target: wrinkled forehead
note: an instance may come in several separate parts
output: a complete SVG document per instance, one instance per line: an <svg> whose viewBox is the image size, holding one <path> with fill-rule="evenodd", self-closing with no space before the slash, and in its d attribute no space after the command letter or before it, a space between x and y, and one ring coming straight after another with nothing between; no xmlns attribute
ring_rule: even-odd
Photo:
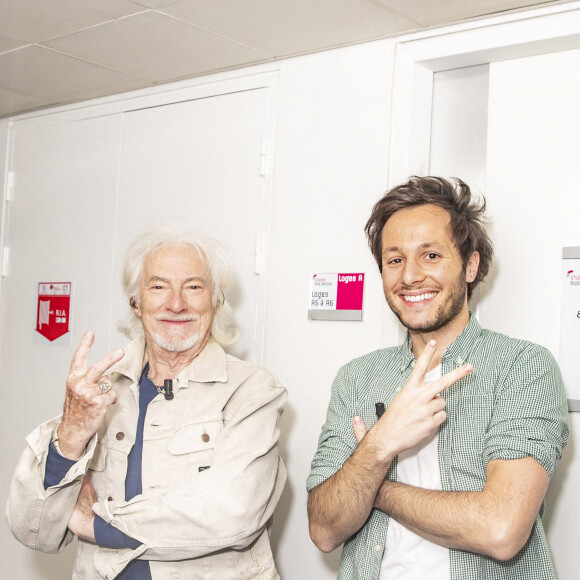
<svg viewBox="0 0 580 580"><path fill-rule="evenodd" d="M178 243L166 243L159 246L149 253L145 259L142 267L141 278L143 281L151 276L162 276L165 274L187 278L193 276L206 278L210 282L210 274L206 259L202 251L190 244L180 242Z"/></svg>

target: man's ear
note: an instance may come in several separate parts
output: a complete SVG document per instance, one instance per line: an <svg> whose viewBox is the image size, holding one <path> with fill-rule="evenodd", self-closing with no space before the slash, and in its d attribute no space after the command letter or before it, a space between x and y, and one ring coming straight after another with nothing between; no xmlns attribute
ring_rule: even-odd
<svg viewBox="0 0 580 580"><path fill-rule="evenodd" d="M473 282L475 280L478 270L479 266L480 258L479 252L475 251L471 256L467 264L466 269L466 282L469 283Z"/></svg>
<svg viewBox="0 0 580 580"><path fill-rule="evenodd" d="M131 298L130 301L130 305L131 307L134 311L135 315L139 318L141 318L141 310L135 298Z"/></svg>

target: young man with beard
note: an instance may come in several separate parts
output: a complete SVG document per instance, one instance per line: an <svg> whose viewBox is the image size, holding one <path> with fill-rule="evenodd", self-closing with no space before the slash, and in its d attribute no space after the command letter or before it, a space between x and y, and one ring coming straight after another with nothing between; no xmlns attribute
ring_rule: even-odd
<svg viewBox="0 0 580 580"><path fill-rule="evenodd" d="M266 529L287 478L278 450L278 424L286 399L286 391L267 370L227 355L222 348L238 336L226 297L231 274L223 249L212 240L170 227L159 227L137 238L126 255L123 283L132 311L128 335L139 335L123 349L116 349L89 368L88 357L95 335L86 332L73 358L67 382L63 415L44 424L27 437L27 444L13 479L6 514L13 534L26 546L46 552L58 552L77 535L78 541L72 579L166 580L180 578L278 579Z"/></svg>
<svg viewBox="0 0 580 580"><path fill-rule="evenodd" d="M334 382L328 413L307 483L310 533L315 544L326 553L344 542L338 578L344 579L385 580L518 580L556 579L541 521L544 495L569 434L566 398L557 364L545 348L483 329L468 310L468 298L489 270L493 252L484 224L485 202L473 201L469 187L458 179L454 184L437 177L415 177L388 192L375 206L366 227L369 244L381 272L385 296L390 307L409 332L402 346L380 350L350 362L340 370Z"/></svg>

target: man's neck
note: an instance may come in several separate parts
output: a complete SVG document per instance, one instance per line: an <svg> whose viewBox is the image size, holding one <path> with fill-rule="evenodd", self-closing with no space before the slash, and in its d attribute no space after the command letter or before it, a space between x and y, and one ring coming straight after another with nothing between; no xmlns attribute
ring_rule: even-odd
<svg viewBox="0 0 580 580"><path fill-rule="evenodd" d="M176 379L183 369L189 366L194 359L199 355L207 343L207 337L203 342L188 350L179 352L171 352L159 347L153 340L148 340L146 346L149 365L148 378L156 385L162 386L165 379Z"/></svg>
<svg viewBox="0 0 580 580"><path fill-rule="evenodd" d="M469 312L467 306L459 315L443 327L435 331L427 332L409 330L411 341L411 349L416 359L420 356L427 343L431 340L435 340L437 345L435 353L427 370L431 370L441 363L442 357L448 348L463 331L469 322Z"/></svg>

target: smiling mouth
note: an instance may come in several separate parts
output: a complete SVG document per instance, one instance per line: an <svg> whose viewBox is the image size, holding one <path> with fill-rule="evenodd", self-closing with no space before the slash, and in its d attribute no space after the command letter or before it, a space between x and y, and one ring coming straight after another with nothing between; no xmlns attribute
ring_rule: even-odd
<svg viewBox="0 0 580 580"><path fill-rule="evenodd" d="M197 319L190 317L184 318L186 317L171 318L161 317L156 319L167 328L178 328L182 326L187 326Z"/></svg>
<svg viewBox="0 0 580 580"><path fill-rule="evenodd" d="M430 293L425 293L418 295L402 295L403 300L407 302L415 303L420 302L434 298L437 294L434 292L428 292Z"/></svg>
<svg viewBox="0 0 580 580"><path fill-rule="evenodd" d="M156 316L155 319L156 320L164 322L186 322L195 321L199 320L199 316L188 314L189 315L168 316L164 315L160 316Z"/></svg>

